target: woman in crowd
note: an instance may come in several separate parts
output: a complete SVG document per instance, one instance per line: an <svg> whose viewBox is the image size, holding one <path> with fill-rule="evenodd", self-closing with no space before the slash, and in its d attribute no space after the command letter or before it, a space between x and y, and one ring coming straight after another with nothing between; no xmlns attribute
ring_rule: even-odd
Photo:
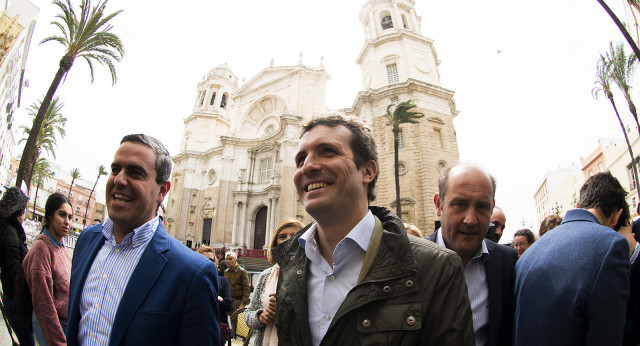
<svg viewBox="0 0 640 346"><path fill-rule="evenodd" d="M11 187L4 194L0 202L0 278L3 290L2 300L5 312L12 328L18 338L20 345L34 345L33 334L29 332L29 328L18 321L14 304L15 294L15 285L18 274L22 269L22 262L27 253L26 236L22 224L24 219L28 198L21 190L15 187Z"/></svg>
<svg viewBox="0 0 640 346"><path fill-rule="evenodd" d="M555 215L549 215L543 220L539 229L539 235L540 237L549 231L561 224L563 219L562 217Z"/></svg>
<svg viewBox="0 0 640 346"><path fill-rule="evenodd" d="M46 200L42 233L36 238L23 263L25 277L31 292L33 307L32 323L35 338L39 345L66 345L66 331L68 308L69 285L71 266L71 257L61 240L69 233L72 219L72 207L67 197L60 193L54 193Z"/></svg>
<svg viewBox="0 0 640 346"><path fill-rule="evenodd" d="M407 235L411 235L415 236L419 238L424 238L424 236L421 230L415 225L407 223L404 223Z"/></svg>
<svg viewBox="0 0 640 346"><path fill-rule="evenodd" d="M229 284L228 280L222 276L218 276L218 302L220 317L220 321L226 321L226 315L232 308L232 301ZM203 255L213 262L217 268L218 264L218 260L215 255L213 247L203 245L198 248L197 252Z"/></svg>
<svg viewBox="0 0 640 346"><path fill-rule="evenodd" d="M257 331L255 339L254 345L278 345L277 333L275 326L275 313L276 301L275 294L279 272L279 267L276 263L271 253L271 249L289 239L305 226L300 221L293 219L283 221L276 229L271 240L268 260L274 265L263 271L259 277L257 285L251 296L250 302L245 313L245 319L248 326Z"/></svg>
<svg viewBox="0 0 640 346"><path fill-rule="evenodd" d="M522 229L515 232L514 237L513 246L518 254L518 258L521 257L525 250L526 250L535 242L535 237L533 233L528 229Z"/></svg>

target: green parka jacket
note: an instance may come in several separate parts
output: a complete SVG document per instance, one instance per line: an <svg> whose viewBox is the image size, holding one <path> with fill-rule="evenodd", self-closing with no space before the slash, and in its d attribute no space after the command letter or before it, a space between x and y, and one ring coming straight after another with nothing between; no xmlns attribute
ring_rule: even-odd
<svg viewBox="0 0 640 346"><path fill-rule="evenodd" d="M348 294L335 315L320 345L475 345L472 316L465 279L460 258L454 252L423 239L407 236L402 221L385 208L371 206L370 210L377 217L376 226L382 233L375 256L364 276ZM308 315L307 287L308 261L303 248L299 244L298 239L310 226L310 224L288 241L274 248L273 254L280 267L277 294L276 324L279 345L311 345L311 338Z"/></svg>

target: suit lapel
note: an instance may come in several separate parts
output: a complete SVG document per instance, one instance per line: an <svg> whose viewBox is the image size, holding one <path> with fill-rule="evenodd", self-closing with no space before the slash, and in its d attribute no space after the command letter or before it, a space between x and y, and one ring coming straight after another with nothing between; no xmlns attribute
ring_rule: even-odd
<svg viewBox="0 0 640 346"><path fill-rule="evenodd" d="M503 280L502 276L503 270L502 268L503 264L502 256L496 251L494 251L497 245L494 243L488 241L486 242L489 255L485 265L488 285L489 305L489 327L488 340L489 342L494 334L496 338L499 330L502 308L502 289L501 284Z"/></svg>
<svg viewBox="0 0 640 346"><path fill-rule="evenodd" d="M153 287L157 279L167 263L167 258L162 254L169 249L168 235L161 224L160 224L141 257L129 280L119 304L118 309L115 316L109 343L113 345L119 344L132 319Z"/></svg>

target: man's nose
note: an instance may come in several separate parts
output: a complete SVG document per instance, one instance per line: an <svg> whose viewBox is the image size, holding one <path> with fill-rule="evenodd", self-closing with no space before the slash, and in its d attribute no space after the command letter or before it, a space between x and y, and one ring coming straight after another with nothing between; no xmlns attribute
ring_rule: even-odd
<svg viewBox="0 0 640 346"><path fill-rule="evenodd" d="M127 181L126 172L125 174L124 170L120 170L117 174L114 179L114 183L117 185L127 185Z"/></svg>
<svg viewBox="0 0 640 346"><path fill-rule="evenodd" d="M464 220L463 221L464 223L469 225L473 225L477 224L477 220L476 211L474 207L469 207L465 212Z"/></svg>
<svg viewBox="0 0 640 346"><path fill-rule="evenodd" d="M303 163L302 169L302 173L306 175L314 171L316 171L320 169L319 161L315 157L314 155L308 155L305 159Z"/></svg>

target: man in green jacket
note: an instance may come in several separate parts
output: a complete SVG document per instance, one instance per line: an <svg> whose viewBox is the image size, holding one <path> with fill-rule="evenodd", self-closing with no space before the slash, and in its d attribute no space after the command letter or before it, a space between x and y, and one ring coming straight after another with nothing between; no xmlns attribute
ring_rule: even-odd
<svg viewBox="0 0 640 346"><path fill-rule="evenodd" d="M376 198L373 192L378 173L378 162L375 144L370 132L359 123L336 116L313 119L303 130L295 159L297 168L294 177L295 186L305 209L316 220L292 238L274 249L274 257L280 266L277 294L276 324L279 345L360 345L379 344L402 345L474 345L472 316L460 258L453 252L422 239L408 238L401 220L387 209L368 205Z"/></svg>

